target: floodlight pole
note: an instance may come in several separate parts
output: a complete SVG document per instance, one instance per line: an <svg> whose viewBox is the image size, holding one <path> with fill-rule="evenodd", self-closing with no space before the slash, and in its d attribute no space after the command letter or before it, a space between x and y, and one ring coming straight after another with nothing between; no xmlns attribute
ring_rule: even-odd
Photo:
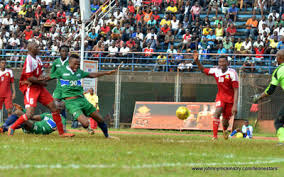
<svg viewBox="0 0 284 177"><path fill-rule="evenodd" d="M81 58L80 65L80 69L83 70L84 58L84 52L85 38L85 20L82 20L81 31L81 49L80 54Z"/></svg>
<svg viewBox="0 0 284 177"><path fill-rule="evenodd" d="M121 89L121 81L120 72L118 68L115 81L115 96L114 113L114 128L118 129L120 127L119 123L120 125L120 105L121 91L120 93Z"/></svg>
<svg viewBox="0 0 284 177"><path fill-rule="evenodd" d="M180 78L179 70L178 68L176 77L175 82L175 102L180 102L180 89L181 91Z"/></svg>

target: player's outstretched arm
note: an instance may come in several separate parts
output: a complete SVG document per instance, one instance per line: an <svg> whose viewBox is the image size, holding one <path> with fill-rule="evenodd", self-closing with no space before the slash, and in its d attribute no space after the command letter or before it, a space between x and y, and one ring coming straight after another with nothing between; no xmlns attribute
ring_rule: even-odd
<svg viewBox="0 0 284 177"><path fill-rule="evenodd" d="M42 120L40 115L35 115L30 119L36 121L41 121Z"/></svg>
<svg viewBox="0 0 284 177"><path fill-rule="evenodd" d="M200 62L198 58L199 56L198 57L198 52L196 51L194 51L193 56L194 60L196 63L200 71L203 72L205 68L204 67Z"/></svg>
<svg viewBox="0 0 284 177"><path fill-rule="evenodd" d="M92 73L88 73L90 74L86 77L89 78L95 78L100 77L105 75L109 75L113 74L117 72L117 70L114 70L110 71L102 72Z"/></svg>

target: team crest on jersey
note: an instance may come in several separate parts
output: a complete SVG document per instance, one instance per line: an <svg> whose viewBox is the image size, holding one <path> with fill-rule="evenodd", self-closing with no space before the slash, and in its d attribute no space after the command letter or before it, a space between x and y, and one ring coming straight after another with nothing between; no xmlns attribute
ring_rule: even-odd
<svg viewBox="0 0 284 177"><path fill-rule="evenodd" d="M60 64L57 64L56 67L60 67Z"/></svg>
<svg viewBox="0 0 284 177"><path fill-rule="evenodd" d="M229 79L230 78L228 74L227 76L226 74L225 79Z"/></svg>
<svg viewBox="0 0 284 177"><path fill-rule="evenodd" d="M6 72L6 76L9 76L8 72L7 74Z"/></svg>
<svg viewBox="0 0 284 177"><path fill-rule="evenodd" d="M77 74L77 77L80 77L81 75L82 74Z"/></svg>

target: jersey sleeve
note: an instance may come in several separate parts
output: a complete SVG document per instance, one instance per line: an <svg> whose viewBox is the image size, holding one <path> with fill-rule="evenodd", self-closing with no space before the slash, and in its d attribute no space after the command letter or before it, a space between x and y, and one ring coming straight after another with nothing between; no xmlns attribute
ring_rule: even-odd
<svg viewBox="0 0 284 177"><path fill-rule="evenodd" d="M13 83L14 83L14 76L12 70L9 70L10 76L10 82Z"/></svg>
<svg viewBox="0 0 284 177"><path fill-rule="evenodd" d="M47 113L42 113L44 114L40 114L41 121L42 119L43 121L46 115L47 117Z"/></svg>
<svg viewBox="0 0 284 177"><path fill-rule="evenodd" d="M25 71L24 71L27 78L32 77L30 76L34 76L32 75L33 69L33 64L32 59L28 56L26 57L25 66Z"/></svg>
<svg viewBox="0 0 284 177"><path fill-rule="evenodd" d="M56 70L56 66L57 62L55 61L52 65L51 71L50 72L51 74L55 72Z"/></svg>
<svg viewBox="0 0 284 177"><path fill-rule="evenodd" d="M283 73L281 74L282 73L277 71L280 69L276 69L272 75L271 81L267 88L265 90L265 94L269 95L273 94L274 91L276 87L280 84L280 80L283 79L284 79L284 75Z"/></svg>
<svg viewBox="0 0 284 177"><path fill-rule="evenodd" d="M232 84L233 88L239 88L239 81L238 76L235 70L232 70L230 73L231 81L232 79Z"/></svg>
<svg viewBox="0 0 284 177"><path fill-rule="evenodd" d="M215 74L215 69L213 68L204 68L203 73L207 74L205 75L210 75L214 76Z"/></svg>
<svg viewBox="0 0 284 177"><path fill-rule="evenodd" d="M88 72L86 72L82 70L80 70L81 73L81 77L84 78L88 77L90 73Z"/></svg>

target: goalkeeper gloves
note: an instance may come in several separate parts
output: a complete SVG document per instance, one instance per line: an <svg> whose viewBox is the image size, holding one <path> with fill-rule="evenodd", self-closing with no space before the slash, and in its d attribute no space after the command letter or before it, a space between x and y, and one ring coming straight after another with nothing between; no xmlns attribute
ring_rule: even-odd
<svg viewBox="0 0 284 177"><path fill-rule="evenodd" d="M252 99L253 103L257 103L260 99L261 98L261 94L256 94L252 96Z"/></svg>

